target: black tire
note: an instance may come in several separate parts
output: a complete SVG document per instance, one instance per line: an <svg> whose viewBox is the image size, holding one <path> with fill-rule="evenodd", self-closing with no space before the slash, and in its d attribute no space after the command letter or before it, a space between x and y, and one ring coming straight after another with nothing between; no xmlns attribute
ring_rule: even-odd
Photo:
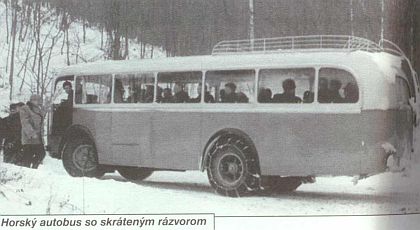
<svg viewBox="0 0 420 230"><path fill-rule="evenodd" d="M235 135L225 135L215 142L211 148L208 156L207 157L207 170L208 178L210 183L217 193L225 196L236 197L243 196L259 189L259 169L258 160L252 146L244 139Z"/></svg>
<svg viewBox="0 0 420 230"><path fill-rule="evenodd" d="M149 177L153 172L153 170L148 168L129 167L121 167L117 169L117 170L121 176L128 180L133 181L140 181L145 179Z"/></svg>
<svg viewBox="0 0 420 230"><path fill-rule="evenodd" d="M287 193L295 191L302 183L302 178L298 177L290 177L270 176L263 176L262 179L262 185L264 189L264 193L270 194L273 193Z"/></svg>
<svg viewBox="0 0 420 230"><path fill-rule="evenodd" d="M105 173L104 169L98 162L97 151L92 141L79 138L72 141L68 142L65 146L62 159L64 168L71 176L76 177L94 177L98 178L102 177Z"/></svg>

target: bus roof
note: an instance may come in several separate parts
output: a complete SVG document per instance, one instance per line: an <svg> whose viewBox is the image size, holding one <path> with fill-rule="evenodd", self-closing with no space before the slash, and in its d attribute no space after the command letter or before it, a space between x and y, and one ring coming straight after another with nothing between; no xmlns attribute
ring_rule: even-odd
<svg viewBox="0 0 420 230"><path fill-rule="evenodd" d="M214 55L200 56L172 57L151 59L133 60L111 61L100 61L75 65L63 68L59 71L58 76L73 75L96 75L116 73L156 72L181 71L221 70L226 69L241 69L270 68L277 67L281 68L288 67L330 65L333 66L347 66L349 69L353 67L357 69L363 67L367 62L371 64L370 68L373 68L372 64L375 64L384 71L389 71L401 64L402 58L385 52L377 53L373 53L364 51L342 52L328 51L330 52L291 52L281 53L259 54Z"/></svg>

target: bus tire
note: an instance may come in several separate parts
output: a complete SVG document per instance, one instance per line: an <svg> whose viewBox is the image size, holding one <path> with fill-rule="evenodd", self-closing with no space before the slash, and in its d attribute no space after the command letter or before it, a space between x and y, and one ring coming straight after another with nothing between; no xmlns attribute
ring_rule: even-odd
<svg viewBox="0 0 420 230"><path fill-rule="evenodd" d="M302 178L300 177L290 177L270 176L263 176L262 179L262 185L264 189L265 193L287 193L295 191L302 183Z"/></svg>
<svg viewBox="0 0 420 230"><path fill-rule="evenodd" d="M236 135L229 134L220 138L211 148L208 158L207 174L210 183L217 193L225 196L234 197L240 197L250 193L259 189L259 167L257 158L249 143L243 138Z"/></svg>
<svg viewBox="0 0 420 230"><path fill-rule="evenodd" d="M98 157L96 149L92 141L80 138L67 142L63 151L63 158L62 156L63 165L68 174L74 177L94 177L98 178L102 177L105 173L104 169L98 162Z"/></svg>
<svg viewBox="0 0 420 230"><path fill-rule="evenodd" d="M121 176L130 181L140 181L145 179L149 177L153 172L153 170L148 168L129 167L121 167L117 169L117 170Z"/></svg>

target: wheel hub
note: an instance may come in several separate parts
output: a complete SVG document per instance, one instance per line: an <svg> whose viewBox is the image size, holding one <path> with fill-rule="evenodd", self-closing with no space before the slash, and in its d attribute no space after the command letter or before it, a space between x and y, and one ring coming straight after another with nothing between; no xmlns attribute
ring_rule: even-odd
<svg viewBox="0 0 420 230"><path fill-rule="evenodd" d="M240 181L243 175L244 171L244 165L242 159L237 156L236 154L232 153L226 153L220 160L218 166L219 170L218 170L220 178L224 181L224 183L231 185L233 185Z"/></svg>
<svg viewBox="0 0 420 230"><path fill-rule="evenodd" d="M94 149L92 145L80 145L74 150L73 155L73 160L74 164L79 170L86 171L90 171L96 168L97 164L96 158L95 157L95 153Z"/></svg>

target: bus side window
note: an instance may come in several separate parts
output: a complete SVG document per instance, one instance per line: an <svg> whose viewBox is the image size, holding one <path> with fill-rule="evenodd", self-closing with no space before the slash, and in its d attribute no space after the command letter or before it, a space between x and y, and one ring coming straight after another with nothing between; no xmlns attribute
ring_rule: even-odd
<svg viewBox="0 0 420 230"><path fill-rule="evenodd" d="M158 73L158 84L156 102L161 103L199 103L201 100L201 90L202 72L167 72L165 73Z"/></svg>
<svg viewBox="0 0 420 230"><path fill-rule="evenodd" d="M318 103L357 103L359 99L359 89L356 80L350 72L341 69L331 68L321 68L319 71L318 99Z"/></svg>
<svg viewBox="0 0 420 230"><path fill-rule="evenodd" d="M206 87L208 91L208 95L214 98L215 102L222 103L247 103L255 101L254 91L255 85L255 70L229 70L227 71L206 71ZM205 101L208 103L212 103L212 101Z"/></svg>
<svg viewBox="0 0 420 230"><path fill-rule="evenodd" d="M297 69L261 69L259 75L259 82L258 103L312 103L314 100L315 69L311 68L301 68Z"/></svg>
<svg viewBox="0 0 420 230"><path fill-rule="evenodd" d="M114 84L115 88L114 93L114 103L152 103L154 96L154 75L151 73L141 73L137 74L121 74L115 75L115 80Z"/></svg>
<svg viewBox="0 0 420 230"><path fill-rule="evenodd" d="M111 98L112 76L110 75L90 75L88 76L78 76L76 79L76 88L75 92L76 104L108 104L111 102Z"/></svg>

